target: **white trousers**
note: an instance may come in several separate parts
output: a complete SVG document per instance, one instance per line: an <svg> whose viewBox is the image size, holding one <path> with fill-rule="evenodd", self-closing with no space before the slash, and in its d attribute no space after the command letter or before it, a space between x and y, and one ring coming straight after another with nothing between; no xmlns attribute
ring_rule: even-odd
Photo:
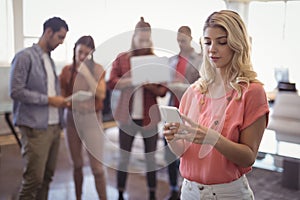
<svg viewBox="0 0 300 200"><path fill-rule="evenodd" d="M184 200L240 200L254 200L254 196L247 179L245 175L234 181L229 183L221 184L208 185L202 184L184 179L183 182L181 192L181 199Z"/></svg>

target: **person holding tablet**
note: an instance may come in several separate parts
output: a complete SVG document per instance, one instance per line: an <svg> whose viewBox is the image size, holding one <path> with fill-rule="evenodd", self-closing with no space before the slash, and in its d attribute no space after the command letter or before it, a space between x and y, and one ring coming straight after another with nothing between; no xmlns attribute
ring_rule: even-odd
<svg viewBox="0 0 300 200"><path fill-rule="evenodd" d="M119 199L123 199L123 193L125 190L129 160L134 139L137 133L140 132L144 141L147 172L147 180L149 191L149 199L155 199L156 181L156 164L154 155L157 145L158 134L157 125L160 120L160 116L157 104L156 97L165 95L167 90L162 84L145 84L134 87L132 84L130 72L131 68L130 63L130 58L134 56L150 55L154 55L152 47L151 34L151 28L150 24L144 21L143 16L141 19L136 25L132 39L132 44L130 50L119 54L113 62L109 80L109 87L112 89L121 91L121 95L118 101L117 107L114 113L115 120L118 121L119 129L119 136L120 154L117 175L117 185L119 192Z"/></svg>
<svg viewBox="0 0 300 200"><path fill-rule="evenodd" d="M211 14L204 23L203 36L204 60L200 70L201 78L189 87L181 99L179 110L185 122L181 124L177 123L166 123L164 127L164 136L173 152L180 157L180 172L184 179L181 191L181 199L220 199L224 200L239 199L254 199L254 195L249 185L245 174L251 171L251 167L255 161L261 140L268 121L269 110L266 95L261 82L256 78L257 74L253 71L250 56L251 50L249 36L241 17L235 11L223 10Z"/></svg>
<svg viewBox="0 0 300 200"><path fill-rule="evenodd" d="M107 199L106 190L106 184L104 167L101 162L104 145L103 139L102 120L101 111L103 107L103 99L105 98L106 88L104 77L105 77L105 72L102 66L93 60L93 52L95 49L94 39L90 36L82 36L76 41L73 51L73 63L64 67L60 75L61 90L63 97L71 97L72 106L65 110L65 120L66 124L65 133L70 154L73 165L73 174L75 185L76 200L80 200L82 198L83 170L83 162L82 149L83 145L86 147L92 171L94 176L96 189L100 200ZM85 94L85 96L79 98L78 94ZM92 97L88 96L93 93ZM81 91L86 91L85 93Z"/></svg>

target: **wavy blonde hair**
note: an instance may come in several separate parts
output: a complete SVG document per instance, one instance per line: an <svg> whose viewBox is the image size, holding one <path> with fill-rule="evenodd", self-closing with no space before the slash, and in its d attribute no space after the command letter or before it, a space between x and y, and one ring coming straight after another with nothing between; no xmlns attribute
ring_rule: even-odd
<svg viewBox="0 0 300 200"><path fill-rule="evenodd" d="M223 29L227 34L227 43L234 53L233 57L231 61L231 65L226 69L226 80L234 90L235 89L238 93L237 99L240 99L242 95L242 83L246 83L247 88L251 82L255 82L262 83L256 79L257 75L253 68L250 57L251 52L251 48L250 39L247 32L245 25L240 16L236 12L228 10L223 10L221 11L212 13L207 19L203 28L203 32L210 27L218 27ZM200 89L201 93L206 93L210 84L214 82L215 77L216 73L216 69L210 62L208 56L204 52L203 58L203 62L200 71L201 78L196 81L194 85Z"/></svg>

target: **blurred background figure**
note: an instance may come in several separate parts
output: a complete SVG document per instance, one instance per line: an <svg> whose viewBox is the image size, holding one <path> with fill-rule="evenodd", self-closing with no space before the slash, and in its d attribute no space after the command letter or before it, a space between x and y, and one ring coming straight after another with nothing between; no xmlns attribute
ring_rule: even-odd
<svg viewBox="0 0 300 200"><path fill-rule="evenodd" d="M156 181L156 164L154 155L157 145L158 134L157 125L160 120L160 115L158 110L156 97L165 95L167 90L165 87L159 84L145 84L138 86L133 86L131 80L130 72L131 68L130 63L130 58L134 56L153 55L151 36L151 28L150 24L144 21L143 16L137 24L132 39L132 45L129 51L119 54L113 63L109 81L109 85L111 89L120 90L121 94L114 116L119 126L119 133L120 153L118 170L117 175L117 185L119 192L119 200L123 199L123 193L125 189L129 160L133 142L137 133L140 132L143 138L144 143L147 171L147 180L149 191L149 199L155 199Z"/></svg>
<svg viewBox="0 0 300 200"><path fill-rule="evenodd" d="M169 103L170 106L174 106L178 108L181 97L187 88L200 77L199 73L200 67L202 63L202 47L199 55L191 45L192 39L191 31L190 27L186 26L181 26L178 30L177 36L177 40L180 50L179 54L171 57L169 60L170 66L172 68L173 80L168 86L171 93L171 97ZM165 158L168 164L168 168L169 182L171 191L170 195L169 200L175 200L179 199L178 175L178 171L179 161L176 157L171 151L168 146L166 140L164 140L166 145L165 154Z"/></svg>
<svg viewBox="0 0 300 200"><path fill-rule="evenodd" d="M102 66L93 60L93 52L95 49L94 39L90 36L82 36L76 41L73 51L73 63L64 67L60 76L62 96L68 97L79 90L90 91L94 96L87 100L80 102L73 100L71 107L65 110L65 120L66 124L65 133L70 154L73 165L73 173L75 185L76 199L81 200L82 196L83 174L82 170L84 163L82 153L83 144L86 147L92 171L94 176L95 184L98 195L101 200L107 199L106 190L105 170L101 162L104 146L102 124L102 116L101 111L103 108L103 101L106 93L105 72Z"/></svg>

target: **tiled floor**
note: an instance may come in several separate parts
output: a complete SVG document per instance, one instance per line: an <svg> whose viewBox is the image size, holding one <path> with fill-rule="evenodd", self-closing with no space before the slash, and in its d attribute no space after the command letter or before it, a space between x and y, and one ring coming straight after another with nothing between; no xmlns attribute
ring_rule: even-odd
<svg viewBox="0 0 300 200"><path fill-rule="evenodd" d="M12 200L17 193L20 185L22 173L22 166L23 166L19 147L13 142L13 144L3 143L5 141L0 141L1 148L0 155L0 200ZM72 178L72 169L69 161L67 148L63 137L62 137L56 174L52 183L49 195L49 200L75 200L74 190L74 186ZM128 178L127 186L126 199L135 200L147 199L147 189L144 173L139 173L137 174L130 174ZM117 190L115 189L116 181L116 173L114 166L117 158L114 152L109 148L106 148L107 155L110 159L109 165L107 168L107 190L109 199L112 200L117 199ZM89 167L86 155L84 171L85 176L83 188L83 199L97 199L97 195L95 190L93 177ZM158 185L157 196L159 200L165 199L168 195L169 191L167 174L165 168L161 168L158 172ZM272 153L276 150L276 144L274 132L266 130L260 149L260 151ZM280 150L282 154L294 155L295 157L299 156L299 145L283 144L280 145ZM113 127L107 130L107 134L109 134L109 138L113 143L117 142L117 129ZM267 166L267 168L273 165L273 160L268 155L263 163L256 162L256 166ZM134 148L139 152L141 147L140 139L136 139L134 144ZM157 156L159 166L163 164L163 158L161 154ZM139 164L135 166L139 168L142 167L143 158L138 158ZM162 146L162 141L160 141L158 147Z"/></svg>
<svg viewBox="0 0 300 200"><path fill-rule="evenodd" d="M1 146L0 163L0 200L12 200L16 197L21 182L22 170L22 166L23 166L19 147L15 144L7 144ZM68 152L65 144L64 137L62 137L61 142L57 168L49 193L49 200L75 200L74 184L72 178L72 168L69 161ZM127 182L127 190L125 194L126 199L135 200L147 199L148 193L144 173L136 173L134 174L129 174ZM97 195L94 184L93 176L89 167L86 153L84 153L85 161L84 173L83 198L89 200L97 199ZM157 198L160 200L165 199L168 195L169 189L166 172L166 168L162 168L157 173L158 180L157 185ZM117 199L118 192L115 187L116 185L116 171L109 166L106 168L108 200L112 200ZM116 133L110 133L115 135L111 135L112 140L115 138ZM139 144L135 144L136 148L138 148ZM115 156L111 156L113 160Z"/></svg>

